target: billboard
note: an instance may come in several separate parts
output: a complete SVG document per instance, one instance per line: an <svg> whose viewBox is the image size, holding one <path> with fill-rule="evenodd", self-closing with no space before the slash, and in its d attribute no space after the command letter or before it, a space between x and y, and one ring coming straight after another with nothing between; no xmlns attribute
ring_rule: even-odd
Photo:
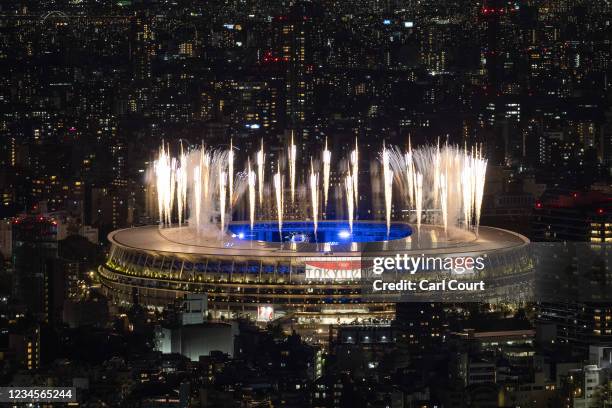
<svg viewBox="0 0 612 408"><path fill-rule="evenodd" d="M257 313L257 321L262 322L268 322L274 319L274 309L272 305L260 305L262 306L258 306Z"/></svg>

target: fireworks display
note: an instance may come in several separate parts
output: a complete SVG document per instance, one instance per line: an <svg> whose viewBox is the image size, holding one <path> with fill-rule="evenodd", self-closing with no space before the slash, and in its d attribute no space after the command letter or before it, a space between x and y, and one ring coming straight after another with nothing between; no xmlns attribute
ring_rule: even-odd
<svg viewBox="0 0 612 408"><path fill-rule="evenodd" d="M388 232L392 221L394 204L410 215L410 221L415 222L418 230L423 223L441 226L447 234L452 227L472 230L478 235L487 163L482 156L482 147L432 146L413 148L409 139L407 151L385 145L379 155L382 172L371 177L381 177L384 206L384 218ZM235 157L232 142L229 150L207 149L203 146L185 152L181 144L178 158L172 157L169 146L162 144L152 167L155 176L152 181L156 191L160 227L170 227L174 221L180 227L186 224L202 235L211 236L214 231L224 231L233 216L235 204L239 204L244 192L248 190L243 211L252 229L258 217L265 217L271 207L269 203L264 205L266 155L262 141L261 148L255 153L256 171L251 168L251 160L247 156L246 171L235 173ZM310 169L303 169L307 183L300 191L309 191L311 215L316 233L319 220L321 192L323 196L323 213L328 200L332 169L331 156L326 140L321 162L311 157ZM337 198L344 202L350 229L358 215L358 201L359 147L356 142L340 172ZM271 185L275 199L275 211L280 232L284 221L284 187L282 169L287 167L277 162ZM289 193L293 201L296 194L296 182L299 172L296 148L292 137L285 163L289 170ZM259 194L259 206L255 205Z"/></svg>

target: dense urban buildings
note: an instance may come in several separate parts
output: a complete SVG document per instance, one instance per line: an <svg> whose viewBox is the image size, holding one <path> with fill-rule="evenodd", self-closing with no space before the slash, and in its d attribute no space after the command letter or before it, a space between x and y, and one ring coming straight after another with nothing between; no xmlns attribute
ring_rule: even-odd
<svg viewBox="0 0 612 408"><path fill-rule="evenodd" d="M612 217L612 4L603 0L390 0L296 1L216 0L203 2L184 0L0 0L0 386L75 386L79 400L70 406L155 407L612 407L612 269L611 265ZM162 145L174 152L200 146L234 149L240 173L265 143L267 170L280 169L292 139L298 151L297 186L307 186L311 156L328 148L333 162L329 204L322 209L324 220L345 219L343 173L357 140L360 153L355 218L384 222L385 210L378 161L383 142L388 146L456 145L481 153L488 161L480 224L512 231L531 240L537 285L533 296L511 291L505 299L476 302L385 302L378 316L330 318L325 325L300 323L290 315L273 316L274 297L291 299L292 293L271 293L269 305L245 314L229 307L219 314L227 282L216 282L215 290L189 291L198 282L182 281L186 257L173 258L149 248L126 248L113 241L117 230L140 231L159 223L159 209L150 171ZM113 261L138 269L151 260L152 265L182 278L148 290L166 293L159 305L147 301L147 280L127 268L122 282L111 282ZM354 287L309 288L304 283L294 295L328 300L355 297ZM235 275L227 299L244 296L260 303L270 293ZM262 273L267 259L232 259L230 271ZM413 223L397 191L389 209L393 222ZM286 202L286 219L307 219L304 207ZM264 219L276 219L273 194L266 194ZM248 223L248 207L237 204L233 218ZM495 264L505 270L519 262L513 257ZM276 264L273 279L285 279Z"/></svg>

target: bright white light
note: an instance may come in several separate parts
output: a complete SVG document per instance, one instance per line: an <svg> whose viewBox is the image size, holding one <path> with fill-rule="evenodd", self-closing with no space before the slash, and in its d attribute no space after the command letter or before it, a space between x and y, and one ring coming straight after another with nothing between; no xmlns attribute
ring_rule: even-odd
<svg viewBox="0 0 612 408"><path fill-rule="evenodd" d="M288 149L288 155L289 167L290 179L291 199L292 203L294 201L295 189L296 164L297 147L294 143L293 138L293 134L292 132L291 143Z"/></svg>
<svg viewBox="0 0 612 408"><path fill-rule="evenodd" d="M351 234L350 233L349 231L343 230L339 232L338 235L341 238L349 238Z"/></svg>
<svg viewBox="0 0 612 408"><path fill-rule="evenodd" d="M252 171L251 168L250 159L248 162L247 175L248 179L249 201L249 210L250 226L251 230L253 229L255 218L256 202L255 204L256 196L256 176L255 171Z"/></svg>
<svg viewBox="0 0 612 408"><path fill-rule="evenodd" d="M238 238L240 239L244 239L245 235L245 234L241 232L238 234Z"/></svg>
<svg viewBox="0 0 612 408"><path fill-rule="evenodd" d="M406 21L405 23L404 21L404 27L406 28L410 28L414 27L414 23L410 21Z"/></svg>
<svg viewBox="0 0 612 408"><path fill-rule="evenodd" d="M325 211L327 206L328 196L330 181L331 152L327 148L327 140L326 138L325 147L322 154L323 170L324 204L323 210Z"/></svg>

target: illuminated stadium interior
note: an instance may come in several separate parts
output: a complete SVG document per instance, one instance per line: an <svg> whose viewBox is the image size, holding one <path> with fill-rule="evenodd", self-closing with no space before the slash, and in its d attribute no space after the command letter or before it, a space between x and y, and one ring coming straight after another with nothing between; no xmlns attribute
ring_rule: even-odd
<svg viewBox="0 0 612 408"><path fill-rule="evenodd" d="M410 225L403 223L392 223L388 233L385 223L376 222L363 222L355 223L351 231L349 224L345 221L328 221L319 223L315 234L314 223L309 221L303 222L289 221L284 223L280 233L276 223L262 222L255 223L252 230L248 223L234 223L229 226L229 232L240 239L257 241L274 242L335 243L366 242L374 242L395 240L408 237L412 232Z"/></svg>

